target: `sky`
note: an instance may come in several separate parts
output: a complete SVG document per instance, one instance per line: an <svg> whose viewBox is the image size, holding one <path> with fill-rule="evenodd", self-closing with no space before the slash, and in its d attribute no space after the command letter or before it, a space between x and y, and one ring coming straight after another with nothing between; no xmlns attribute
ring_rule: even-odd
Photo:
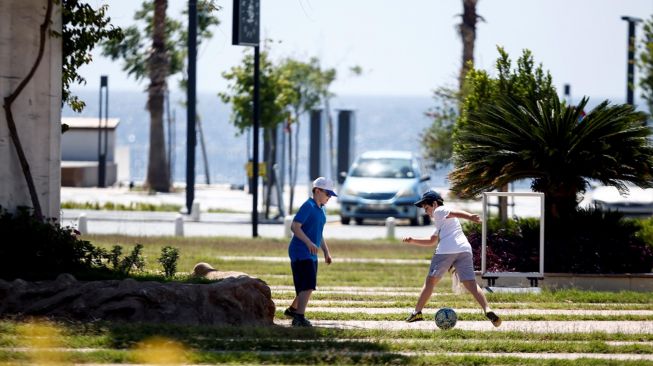
<svg viewBox="0 0 653 366"><path fill-rule="evenodd" d="M306 61L311 57L318 57L323 67L336 69L339 75L331 90L340 95L431 96L433 90L441 86L455 87L461 62L462 44L456 28L462 12L462 0L261 0L261 36L274 40L270 47L270 55L277 60L288 57ZM551 73L555 86L561 94L564 84L570 84L572 97L610 98L615 101L624 101L626 92L627 39L627 23L620 18L625 15L649 20L653 14L653 0L478 0L477 13L484 19L477 24L475 66L494 74L494 63L498 56L497 45L504 47L515 61L525 49L532 50L535 61ZM214 31L214 37L200 47L198 63L198 91L215 93L226 90L228 84L220 74L241 62L244 52L251 52L251 48L231 45L232 1L215 0L221 8L217 14L221 23ZM109 75L109 85L111 90L144 90L146 82L138 83L121 70L122 62L108 60L96 49L93 53L94 62L79 70L88 82L82 89L98 90L100 75ZM113 25L124 27L134 24L133 15L141 2L134 0L87 0L93 7L108 3ZM169 0L168 15L181 19L186 0ZM363 74L356 76L348 72L351 66L361 66ZM641 38L643 31L641 25L637 29L637 37ZM175 88L177 83L173 81L168 84ZM642 93L636 89L636 97Z"/></svg>

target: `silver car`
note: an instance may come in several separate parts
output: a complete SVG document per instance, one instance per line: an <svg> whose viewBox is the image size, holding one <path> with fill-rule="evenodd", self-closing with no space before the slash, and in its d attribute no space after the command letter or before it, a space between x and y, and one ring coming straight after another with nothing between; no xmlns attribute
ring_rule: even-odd
<svg viewBox="0 0 653 366"><path fill-rule="evenodd" d="M407 151L369 151L359 156L352 165L340 190L338 199L340 204L340 215L342 224L349 224L352 218L358 224L362 224L364 219L371 219L382 220L392 216L398 219L409 219L411 225L428 224L430 220L421 209L413 205L429 187L426 182L430 179L430 175L425 175L419 159L415 154Z"/></svg>

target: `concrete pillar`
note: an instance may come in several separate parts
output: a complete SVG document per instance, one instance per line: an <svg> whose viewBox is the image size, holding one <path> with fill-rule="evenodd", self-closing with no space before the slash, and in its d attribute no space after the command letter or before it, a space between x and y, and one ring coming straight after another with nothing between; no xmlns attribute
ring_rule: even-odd
<svg viewBox="0 0 653 366"><path fill-rule="evenodd" d="M395 238L395 231L396 221L394 217L388 217L385 222L386 230L386 238L389 240L394 240Z"/></svg>
<svg viewBox="0 0 653 366"><path fill-rule="evenodd" d="M29 164L43 212L45 216L59 219L60 205L60 165L62 62L61 38L48 36L42 61L35 74L12 106L12 110L21 142ZM2 0L0 6L0 104L4 104L4 98L10 95L27 75L37 57L40 37L39 28L45 17L46 0ZM18 206L32 206L28 188L9 132L4 110L0 108L0 205L11 212L15 212ZM62 23L59 6L55 5L52 17L52 23L48 33L53 30L61 32Z"/></svg>
<svg viewBox="0 0 653 366"><path fill-rule="evenodd" d="M178 214L175 219L175 236L184 236L184 225L183 216L180 214Z"/></svg>
<svg viewBox="0 0 653 366"><path fill-rule="evenodd" d="M197 201L193 201L191 208L191 219L194 221L200 221L200 203Z"/></svg>
<svg viewBox="0 0 653 366"><path fill-rule="evenodd" d="M87 217L85 213L80 213L79 217L78 218L78 222L77 229L81 235L83 235L88 234L87 219Z"/></svg>

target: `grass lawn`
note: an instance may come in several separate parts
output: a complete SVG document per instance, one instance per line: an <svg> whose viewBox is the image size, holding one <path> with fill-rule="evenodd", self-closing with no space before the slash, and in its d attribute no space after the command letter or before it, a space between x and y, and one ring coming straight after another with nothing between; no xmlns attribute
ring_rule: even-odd
<svg viewBox="0 0 653 366"><path fill-rule="evenodd" d="M42 360L59 360L63 363L121 364L163 362L159 357L190 364L353 364L444 365L653 365L653 334L589 332L567 333L558 332L540 333L494 330L490 331L441 330L403 330L315 328L297 329L284 326L262 327L192 327L188 326L58 322L32 326L9 319L0 321L0 363L38 363ZM319 286L306 313L311 320L392 320L400 322L405 316L404 310L414 305L429 264L418 263L338 262L338 258L430 260L431 250L387 241L353 241L329 240L335 263L329 266L320 263ZM125 254L137 243L143 244L147 271L153 273L161 270L157 260L163 246L172 246L180 249L179 271L189 272L196 262L207 262L220 270L245 272L262 279L271 286L273 299L278 304L276 318L283 319L282 310L294 297L289 264L283 261L262 261L252 257L287 257L287 240L227 238L138 238L115 236L94 236L85 238L95 244L109 249L114 245L121 245ZM569 290L545 291L540 294L491 293L486 296L495 309L532 309L555 310L541 314L504 315L504 321L653 321L653 315L635 312L653 310L653 294L632 292L611 293ZM448 305L457 309L478 309L470 295L452 293L449 278L444 278L427 307L431 310ZM461 321L484 321L481 310L457 313ZM618 315L570 313L564 310L620 310ZM572 355L577 359L551 358L557 353ZM364 308L385 308L387 313L368 311ZM338 310L345 308L363 308L350 312ZM619 354L621 358L609 358L609 354ZM332 310L311 310L313 306Z"/></svg>

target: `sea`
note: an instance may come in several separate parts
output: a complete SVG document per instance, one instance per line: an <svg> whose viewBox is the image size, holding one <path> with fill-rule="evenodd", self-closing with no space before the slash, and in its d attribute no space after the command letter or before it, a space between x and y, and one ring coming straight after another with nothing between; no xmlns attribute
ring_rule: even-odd
<svg viewBox="0 0 653 366"><path fill-rule="evenodd" d="M404 150L421 153L420 136L432 121L425 113L434 106L435 100L428 96L336 96L329 102L333 120L337 121L337 111L344 109L355 111L354 155L371 150ZM215 93L198 93L197 112L201 120L205 143L208 169L206 169L199 141L196 152L196 183L205 183L208 177L211 184L243 185L247 182L245 166L251 156L252 136L247 133L240 134L231 122L232 114L230 106L222 102ZM137 91L109 91L108 116L120 120L116 133L116 147L129 149L129 181L139 182L145 180L148 157L149 114L146 109L147 93ZM182 183L186 181L186 109L183 104L186 95L172 92L169 98L172 142L173 180ZM309 118L306 114L300 122L298 184L307 184L311 178L308 173L309 137ZM79 90L74 93L86 102L86 108L79 114L65 106L62 111L63 117L98 117L99 95L97 91ZM444 167L427 172L431 175L431 186L444 188L448 185L446 177L451 167Z"/></svg>
<svg viewBox="0 0 653 366"><path fill-rule="evenodd" d="M330 102L331 115L335 124L338 110L353 110L355 119L353 156L371 150L403 150L422 154L421 135L432 121L425 113L435 106L436 101L430 96L359 96L335 96ZM220 100L216 93L197 93L197 112L201 121L206 150L206 162L204 161L199 139L196 152L196 183L247 185L246 164L252 156L252 135L247 132L240 134L233 124L231 107ZM141 182L145 180L147 170L149 138L149 114L146 108L147 95L145 91L109 91L109 117L120 119L117 129L116 148L129 150L129 174L128 181ZM168 114L172 122L170 132L166 131L166 136L172 136L172 170L174 182L184 184L186 179L186 122L185 93L170 93ZM309 117L307 113L300 119L298 185L308 184L314 177L308 177L309 133ZM65 106L62 111L63 117L98 117L99 95L97 91L75 90L75 94L85 101L87 107L79 114ZM446 189L449 185L447 175L451 170L451 166L442 166L427 172L431 177L430 186ZM513 188L529 189L530 180L514 182ZM592 108L606 98L591 98L587 108ZM335 172L325 171L323 175L334 178ZM624 103L620 98L608 98L614 103ZM260 150L262 155L263 141L261 136Z"/></svg>

